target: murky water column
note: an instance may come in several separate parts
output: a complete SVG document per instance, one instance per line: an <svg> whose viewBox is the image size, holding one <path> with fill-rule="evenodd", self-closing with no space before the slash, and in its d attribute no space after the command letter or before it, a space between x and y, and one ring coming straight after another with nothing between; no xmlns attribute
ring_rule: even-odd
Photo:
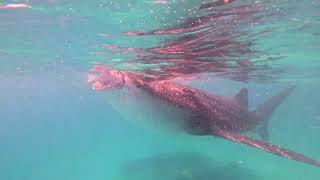
<svg viewBox="0 0 320 180"><path fill-rule="evenodd" d="M177 20L169 17L176 7L177 17L185 16L183 9L191 9L198 2L194 1L191 6L183 1L176 1L169 11L166 4L150 5L150 1L112 2L80 2L60 0L52 1L29 0L31 8L0 11L0 32L1 36L0 51L0 179L15 180L28 179L33 180L52 179L129 179L246 179L317 179L319 175L318 169L266 154L244 146L213 137L195 137L180 133L163 132L158 122L148 126L145 121L136 123L134 113L131 118L111 105L113 100L107 93L92 91L86 82L89 66L92 61L106 60L106 56L95 56L93 52L101 51L100 44L115 42L130 45L133 41L121 39L102 39L96 34L105 33L119 33L134 30L149 30L169 24ZM290 22L302 28L307 35L294 33L288 34L282 26L273 35L274 39L270 38L263 39L262 45L280 51L296 52L296 56L288 58L290 74L297 78L297 89L290 98L275 114L271 121L270 130L272 141L309 154L318 158L319 115L317 95L319 86L318 77L317 51L311 50L317 46L317 28L313 28L317 21L309 21L309 18L298 18L302 13L298 13L297 17ZM274 84L247 84L214 79L210 81L199 82L195 86L211 91L232 96L241 86L249 86L251 96L250 103L252 107L264 101L270 93L282 89ZM285 42L277 44L284 37L299 46L288 50ZM305 57L303 52L312 53L311 62L299 61ZM145 41L151 44L159 42L157 38ZM289 2L299 12L299 7L306 7ZM145 43L139 38L133 42ZM312 41L314 46L305 46ZM141 108L149 105L141 103ZM157 118L156 114L148 114ZM302 52L303 46L307 50ZM115 57L113 61L120 61ZM296 43L305 40L302 44Z"/></svg>

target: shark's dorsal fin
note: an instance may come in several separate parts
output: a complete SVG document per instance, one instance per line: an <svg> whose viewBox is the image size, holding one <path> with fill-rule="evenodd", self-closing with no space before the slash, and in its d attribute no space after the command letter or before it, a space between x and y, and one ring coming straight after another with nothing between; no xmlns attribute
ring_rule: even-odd
<svg viewBox="0 0 320 180"><path fill-rule="evenodd" d="M242 88L234 97L234 98L239 105L247 109L248 109L248 92L247 88Z"/></svg>
<svg viewBox="0 0 320 180"><path fill-rule="evenodd" d="M231 141L241 143L270 153L289 159L301 162L320 167L320 161L315 160L302 154L286 149L276 145L254 139L241 135L240 135L233 133L220 129L213 129L215 130L211 130L212 135L214 135L222 137Z"/></svg>

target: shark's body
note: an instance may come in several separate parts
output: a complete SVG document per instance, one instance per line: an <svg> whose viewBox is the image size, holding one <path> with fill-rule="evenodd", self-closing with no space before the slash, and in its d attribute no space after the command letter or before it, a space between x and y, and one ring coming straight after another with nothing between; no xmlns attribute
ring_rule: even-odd
<svg viewBox="0 0 320 180"><path fill-rule="evenodd" d="M258 129L262 138L266 140L268 136L267 129L267 122L272 113L281 102L290 94L294 87L291 87L285 89L261 105L254 111L248 111L248 97L246 89L241 89L239 93L233 98L226 98L221 96L210 94L201 90L193 88L170 81L157 81L151 80L130 72L120 72L121 86L129 83L138 87L148 93L153 97L174 105L183 110L189 112L190 116L184 120L184 129L189 133L195 135L212 135L222 137L229 140L245 144L286 158L318 166L320 166L320 162L312 159L303 155L260 140L253 139L239 134L239 133ZM99 84L104 83L100 81Z"/></svg>
<svg viewBox="0 0 320 180"><path fill-rule="evenodd" d="M257 118L254 113L250 112L236 100L230 99L220 96L209 94L203 91L186 86L177 83L166 81L155 81L146 83L140 87L150 93L154 96L160 98L168 103L173 104L180 108L185 109L192 114L190 118L186 120L186 130L192 134L201 135L211 134L213 128L218 128L232 132L241 132L249 130L255 127L258 123ZM242 91L247 91L243 89Z"/></svg>

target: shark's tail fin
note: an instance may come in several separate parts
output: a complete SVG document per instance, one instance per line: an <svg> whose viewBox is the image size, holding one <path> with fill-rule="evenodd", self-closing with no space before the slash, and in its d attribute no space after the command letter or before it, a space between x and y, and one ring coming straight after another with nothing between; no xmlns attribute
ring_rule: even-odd
<svg viewBox="0 0 320 180"><path fill-rule="evenodd" d="M223 130L217 129L219 130L214 130L213 134L224 138L232 141L248 145L267 152L289 159L309 164L320 167L320 162L318 161L301 154L295 152L275 145L265 142L253 139L245 136L232 133Z"/></svg>
<svg viewBox="0 0 320 180"><path fill-rule="evenodd" d="M295 86L291 86L283 90L279 93L273 96L268 100L264 103L259 106L258 107L255 112L261 124L260 128L258 130L259 135L261 136L263 140L268 140L268 121L271 115L274 111L283 101L293 90Z"/></svg>

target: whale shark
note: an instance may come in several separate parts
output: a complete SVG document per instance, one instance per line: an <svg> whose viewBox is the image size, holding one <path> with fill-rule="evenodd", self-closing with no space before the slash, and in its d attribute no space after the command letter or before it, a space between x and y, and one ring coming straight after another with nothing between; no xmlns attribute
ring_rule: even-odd
<svg viewBox="0 0 320 180"><path fill-rule="evenodd" d="M144 76L136 72L116 70L100 65L96 65L91 69L91 73L95 75L90 77L90 82L93 90L101 90L113 88L122 88L132 85L143 91L152 97L164 102L184 111L189 112L189 116L183 119L183 129L188 133L192 135L205 136L214 136L223 138L235 142L243 144L292 160L320 167L320 162L304 155L268 142L268 122L272 114L275 110L291 93L294 89L293 85L286 88L260 105L253 111L248 109L248 90L243 88L233 97L226 97L206 92L202 90L168 80L155 80L151 77ZM249 137L242 134L250 131L256 131L260 135L261 140Z"/></svg>

